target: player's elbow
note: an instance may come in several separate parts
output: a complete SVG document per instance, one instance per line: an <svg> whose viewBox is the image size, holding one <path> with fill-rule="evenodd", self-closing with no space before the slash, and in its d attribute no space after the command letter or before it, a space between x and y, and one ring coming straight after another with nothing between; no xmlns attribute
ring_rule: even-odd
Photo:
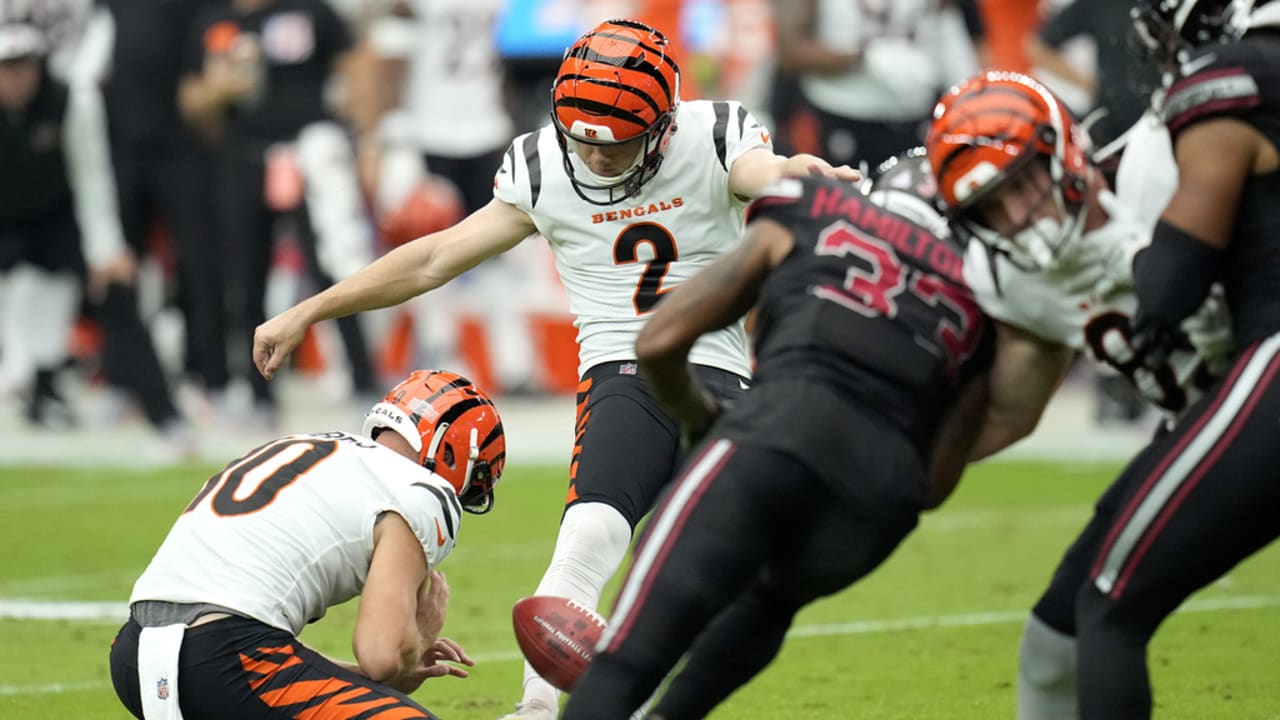
<svg viewBox="0 0 1280 720"><path fill-rule="evenodd" d="M389 648L384 651L372 653L359 658L359 666L362 672L370 679L383 684L392 684L395 680L408 672L416 663L417 657L411 652L406 652L402 649Z"/></svg>
<svg viewBox="0 0 1280 720"><path fill-rule="evenodd" d="M358 640L355 649L356 658L361 671L365 676L380 683L389 684L415 667L419 660L421 652L417 644L406 639L399 642L367 642L362 645Z"/></svg>
<svg viewBox="0 0 1280 720"><path fill-rule="evenodd" d="M1039 413L1004 413L990 412L970 454L970 461L977 461L993 455L1031 435L1037 426L1040 418Z"/></svg>

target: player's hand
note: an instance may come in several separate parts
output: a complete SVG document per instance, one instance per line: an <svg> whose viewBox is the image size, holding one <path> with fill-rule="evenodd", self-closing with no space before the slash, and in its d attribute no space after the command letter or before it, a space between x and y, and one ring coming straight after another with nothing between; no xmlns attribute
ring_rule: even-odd
<svg viewBox="0 0 1280 720"><path fill-rule="evenodd" d="M680 421L681 439L682 447L687 451L697 446L703 440L723 411L723 407L717 399L703 388L699 395L700 401L695 409L681 413Z"/></svg>
<svg viewBox="0 0 1280 720"><path fill-rule="evenodd" d="M475 663L458 643L448 638L439 638L424 654L422 658L422 668L427 678L450 676L462 678L468 677L469 673L457 664L472 667Z"/></svg>
<svg viewBox="0 0 1280 720"><path fill-rule="evenodd" d="M133 254L130 250L125 249L105 262L94 265L89 269L88 276L87 289L90 299L97 302L105 298L107 289L113 283L131 285L135 276L136 264Z"/></svg>
<svg viewBox="0 0 1280 720"><path fill-rule="evenodd" d="M255 365L264 378L270 380L288 356L301 342L309 325L300 315L300 310L295 306L260 325L255 329L252 354Z"/></svg>
<svg viewBox="0 0 1280 720"><path fill-rule="evenodd" d="M1104 190L1098 194L1098 202L1110 217L1106 223L1083 238L1088 243L1087 260L1091 267L1082 269L1074 276L1080 280L1076 285L1066 287L1069 292L1087 292L1101 301L1120 289L1133 287L1133 257L1150 243L1150 229L1126 206L1112 192Z"/></svg>
<svg viewBox="0 0 1280 720"><path fill-rule="evenodd" d="M1144 313L1140 307L1133 321L1132 347L1141 365L1154 373L1167 366L1171 353L1184 345L1185 339L1180 330Z"/></svg>
<svg viewBox="0 0 1280 720"><path fill-rule="evenodd" d="M421 635L435 642L443 628L450 592L449 586L443 573L437 570L430 570L418 592L418 605L415 618Z"/></svg>
<svg viewBox="0 0 1280 720"><path fill-rule="evenodd" d="M833 166L822 158L809 154L802 153L789 157L784 167L784 176L791 177L802 177L807 175L828 177L852 183L862 181L862 174L857 170L847 165Z"/></svg>
<svg viewBox="0 0 1280 720"><path fill-rule="evenodd" d="M1235 346L1230 317L1222 287L1215 284L1205 301L1198 310L1182 322L1181 328L1211 374L1220 375L1226 370L1230 355L1234 350Z"/></svg>

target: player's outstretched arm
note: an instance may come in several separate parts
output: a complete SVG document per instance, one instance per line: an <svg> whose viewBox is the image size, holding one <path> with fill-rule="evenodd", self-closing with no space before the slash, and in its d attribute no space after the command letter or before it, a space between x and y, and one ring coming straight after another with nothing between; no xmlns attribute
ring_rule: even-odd
<svg viewBox="0 0 1280 720"><path fill-rule="evenodd" d="M509 249L537 230L527 214L509 203L494 200L452 227L417 239L399 247L324 291L297 304L256 328L253 346L253 360L260 373L269 380L301 341L307 328L315 322L402 303L415 296L440 286L486 259Z"/></svg>
<svg viewBox="0 0 1280 720"><path fill-rule="evenodd" d="M667 294L637 338L635 349L639 363L657 399L684 428L688 439L695 440L708 429L718 413L718 405L698 380L687 360L692 345L702 334L726 327L740 318L755 304L760 288L771 271L790 251L794 242L791 232L774 221L762 219L749 224L741 243L734 249Z"/></svg>
<svg viewBox="0 0 1280 720"><path fill-rule="evenodd" d="M729 171L729 189L734 195L753 199L760 196L767 187L786 177L802 177L810 175L820 175L855 183L861 179L861 174L847 165L833 166L822 158L808 154L799 154L789 157L778 155L763 147L757 147L746 152L734 162Z"/></svg>

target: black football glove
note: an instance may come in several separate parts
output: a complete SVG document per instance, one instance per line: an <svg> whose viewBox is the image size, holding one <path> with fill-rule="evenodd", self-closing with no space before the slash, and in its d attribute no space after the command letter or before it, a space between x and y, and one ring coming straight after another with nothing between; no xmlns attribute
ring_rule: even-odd
<svg viewBox="0 0 1280 720"><path fill-rule="evenodd" d="M1186 341L1178 327L1172 326L1149 315L1139 311L1134 320L1132 339L1132 346L1138 360L1142 366L1154 372L1166 367L1173 351L1185 346Z"/></svg>

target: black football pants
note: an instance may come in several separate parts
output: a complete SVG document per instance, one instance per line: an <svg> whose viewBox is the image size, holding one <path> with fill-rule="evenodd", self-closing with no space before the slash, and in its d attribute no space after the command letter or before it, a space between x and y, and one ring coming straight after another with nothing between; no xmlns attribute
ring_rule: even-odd
<svg viewBox="0 0 1280 720"><path fill-rule="evenodd" d="M916 517L878 518L866 507L857 507L828 490L807 466L786 454L737 445L726 439L713 439L703 445L664 494L643 535L598 653L571 695L564 719L626 718L645 701L686 651L689 659L652 712L666 720L701 717L764 668L776 654L796 612L811 600L840 591L878 566L914 527Z"/></svg>

